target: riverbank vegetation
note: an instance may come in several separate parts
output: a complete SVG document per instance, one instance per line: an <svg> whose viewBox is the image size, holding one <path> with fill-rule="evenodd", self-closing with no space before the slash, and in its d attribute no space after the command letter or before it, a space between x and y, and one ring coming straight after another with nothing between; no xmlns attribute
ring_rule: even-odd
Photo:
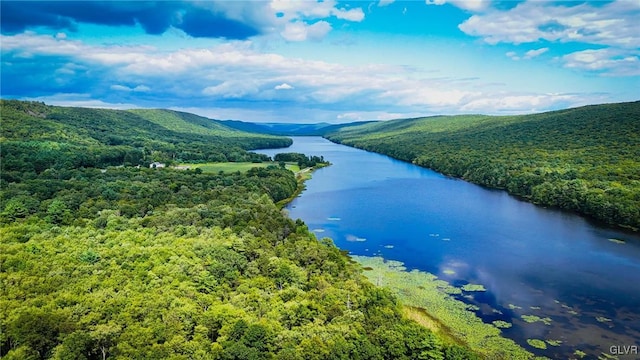
<svg viewBox="0 0 640 360"><path fill-rule="evenodd" d="M395 120L345 128L325 136L330 140L347 145L381 153L485 186L501 189L537 204L573 211L612 225L619 225L636 230L640 229L640 102L596 105L531 115L513 116L489 116L477 115L443 116Z"/></svg>
<svg viewBox="0 0 640 360"><path fill-rule="evenodd" d="M250 162L253 156L244 149L259 145L279 146L288 140L275 137L213 137L186 132L185 127L171 130L129 112L51 107L38 103L2 101L2 169L0 203L0 358L10 359L475 359L476 354L464 346L453 344L403 316L401 305L391 292L368 282L357 265L327 239L318 240L301 220L291 220L275 203L293 195L299 185L293 172L279 166L255 167L244 172L213 172L144 166L146 161L209 161L211 156Z"/></svg>
<svg viewBox="0 0 640 360"><path fill-rule="evenodd" d="M352 258L364 267L366 276L373 283L391 290L408 309L410 316L434 331L442 337L465 345L488 359L533 359L533 355L509 339L500 336L502 326L486 324L471 311L468 305L451 297L452 294L459 293L461 289L453 286L431 274L415 270L408 272L401 262L393 261L386 261L380 257L355 256Z"/></svg>

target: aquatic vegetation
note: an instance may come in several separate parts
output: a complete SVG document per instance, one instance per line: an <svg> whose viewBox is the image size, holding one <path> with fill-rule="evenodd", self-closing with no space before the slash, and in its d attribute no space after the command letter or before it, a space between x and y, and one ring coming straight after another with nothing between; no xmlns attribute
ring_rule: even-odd
<svg viewBox="0 0 640 360"><path fill-rule="evenodd" d="M599 355L598 358L599 359L605 360L609 359L616 360L619 358L617 356L605 353L601 353L600 357Z"/></svg>
<svg viewBox="0 0 640 360"><path fill-rule="evenodd" d="M584 352L580 350L576 350L574 351L574 355L575 355L580 358L584 358L587 354Z"/></svg>
<svg viewBox="0 0 640 360"><path fill-rule="evenodd" d="M574 310L569 310L568 313L572 315L578 315L578 312Z"/></svg>
<svg viewBox="0 0 640 360"><path fill-rule="evenodd" d="M552 340L548 339L547 341L546 339L546 343L550 345L551 346L559 346L564 342L560 340Z"/></svg>
<svg viewBox="0 0 640 360"><path fill-rule="evenodd" d="M486 289L483 285L479 284L473 284L469 283L461 287L461 288L463 291L472 292L476 291L479 292L486 291Z"/></svg>
<svg viewBox="0 0 640 360"><path fill-rule="evenodd" d="M507 306L509 309L513 310L518 309L522 309L522 307L512 304L509 303Z"/></svg>
<svg viewBox="0 0 640 360"><path fill-rule="evenodd" d="M611 322L612 320L612 319L600 316L597 316L596 319L597 321L602 323Z"/></svg>
<svg viewBox="0 0 640 360"><path fill-rule="evenodd" d="M542 318L538 316L534 315L521 315L521 317L524 321L528 323L541 322L545 324L546 325L551 325L552 319L548 317Z"/></svg>
<svg viewBox="0 0 640 360"><path fill-rule="evenodd" d="M547 345L546 344L543 340L535 339L527 339L527 343L531 346L535 348L542 349L547 349Z"/></svg>
<svg viewBox="0 0 640 360"><path fill-rule="evenodd" d="M386 261L380 257L352 256L361 266L374 269L363 273L374 284L386 287L396 294L404 305L422 309L429 318L441 324L446 324L440 331L454 338L459 342L467 345L472 349L487 358L518 359L532 359L533 355L511 340L500 336L501 330L492 324L486 324L477 316L469 310L468 305L461 301L455 299L450 295L454 289L461 292L459 288L454 287L432 274L415 270L408 272L400 261Z"/></svg>
<svg viewBox="0 0 640 360"><path fill-rule="evenodd" d="M615 243L620 244L624 244L627 243L623 240L614 238L609 238L608 240Z"/></svg>
<svg viewBox="0 0 640 360"><path fill-rule="evenodd" d="M535 310L537 310L542 309L538 306L530 306L530 309Z"/></svg>
<svg viewBox="0 0 640 360"><path fill-rule="evenodd" d="M503 329L510 328L512 327L512 324L508 322L501 320L495 320L497 321L493 321L492 323L495 327Z"/></svg>

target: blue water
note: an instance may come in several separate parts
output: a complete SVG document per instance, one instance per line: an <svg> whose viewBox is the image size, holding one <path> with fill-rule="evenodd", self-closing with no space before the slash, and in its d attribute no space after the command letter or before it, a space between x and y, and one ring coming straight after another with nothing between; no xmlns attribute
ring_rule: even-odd
<svg viewBox="0 0 640 360"><path fill-rule="evenodd" d="M333 165L316 171L306 185L306 190L287 207L291 218L301 218L319 238L330 237L338 247L356 255L378 256L404 262L407 268L430 272L455 285L470 283L483 284L487 291L463 300L481 307L477 313L485 321L504 320L514 324L503 333L534 353L552 358L569 358L576 349L586 352L591 358L610 353L612 346L640 345L640 235L602 227L579 216L537 206L519 200L501 191L491 190L381 155L335 144L318 137L294 137L294 145L285 149L260 150L259 152L272 156L280 152L296 152L323 156ZM525 343L527 338L562 340L561 346L548 346L547 350L534 349ZM534 315L553 319L550 325L523 322L520 315ZM640 355L628 355L619 359L633 359ZM611 238L625 240L624 244L613 242Z"/></svg>

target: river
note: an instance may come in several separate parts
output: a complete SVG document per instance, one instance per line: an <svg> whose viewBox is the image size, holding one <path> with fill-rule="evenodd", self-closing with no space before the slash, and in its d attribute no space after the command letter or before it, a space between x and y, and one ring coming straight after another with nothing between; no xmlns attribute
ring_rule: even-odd
<svg viewBox="0 0 640 360"><path fill-rule="evenodd" d="M479 307L477 314L486 322L500 319L514 324L502 333L535 354L560 359L570 358L576 349L586 352L590 358L640 347L640 235L599 226L577 215L533 205L513 197L502 191L487 189L382 155L332 143L320 137L295 137L290 148L257 151L271 156L281 152L295 152L322 156L333 165L315 171L304 192L287 206L291 219L301 218L320 237L330 237L338 247L355 255L378 256L403 262L407 268L430 272L454 285L469 283L485 285L487 292L476 292L473 299L463 299ZM525 341L530 338L562 340L561 346L550 346L545 350L532 348ZM541 322L529 323L522 320L522 314L552 319L548 325ZM638 354L619 356L623 359L639 358Z"/></svg>

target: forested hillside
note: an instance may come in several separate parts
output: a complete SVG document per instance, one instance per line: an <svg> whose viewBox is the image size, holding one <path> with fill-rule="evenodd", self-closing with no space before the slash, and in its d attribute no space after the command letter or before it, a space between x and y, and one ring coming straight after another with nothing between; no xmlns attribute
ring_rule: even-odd
<svg viewBox="0 0 640 360"><path fill-rule="evenodd" d="M289 146L292 140L282 137L247 133L224 127L210 120L190 114L178 113L166 110L151 110L129 111L48 106L42 103L7 100L0 100L2 108L2 177L12 177L14 172L38 173L50 168L99 167L123 165L146 165L156 161L167 163L175 161L262 161L263 157L244 151L248 149Z"/></svg>
<svg viewBox="0 0 640 360"><path fill-rule="evenodd" d="M515 116L444 116L396 120L343 129L326 136L333 141L381 153L485 186L502 189L535 203L577 212L607 223L636 229L640 229L640 102L597 105L531 115Z"/></svg>
<svg viewBox="0 0 640 360"><path fill-rule="evenodd" d="M132 166L142 161L170 159L190 154L198 162L216 154L227 159L254 157L241 147L287 143L280 138L248 136L241 138L195 134L182 125L146 121L149 114L120 111L52 107L34 103L2 101L2 163L0 203L0 357L8 359L470 359L477 357L464 347L446 342L425 328L403 318L400 306L388 290L377 288L366 281L359 267L327 239L318 241L301 220L293 221L273 203L293 194L298 184L293 173L279 166L257 168L241 173L204 173L196 170L159 169Z"/></svg>

